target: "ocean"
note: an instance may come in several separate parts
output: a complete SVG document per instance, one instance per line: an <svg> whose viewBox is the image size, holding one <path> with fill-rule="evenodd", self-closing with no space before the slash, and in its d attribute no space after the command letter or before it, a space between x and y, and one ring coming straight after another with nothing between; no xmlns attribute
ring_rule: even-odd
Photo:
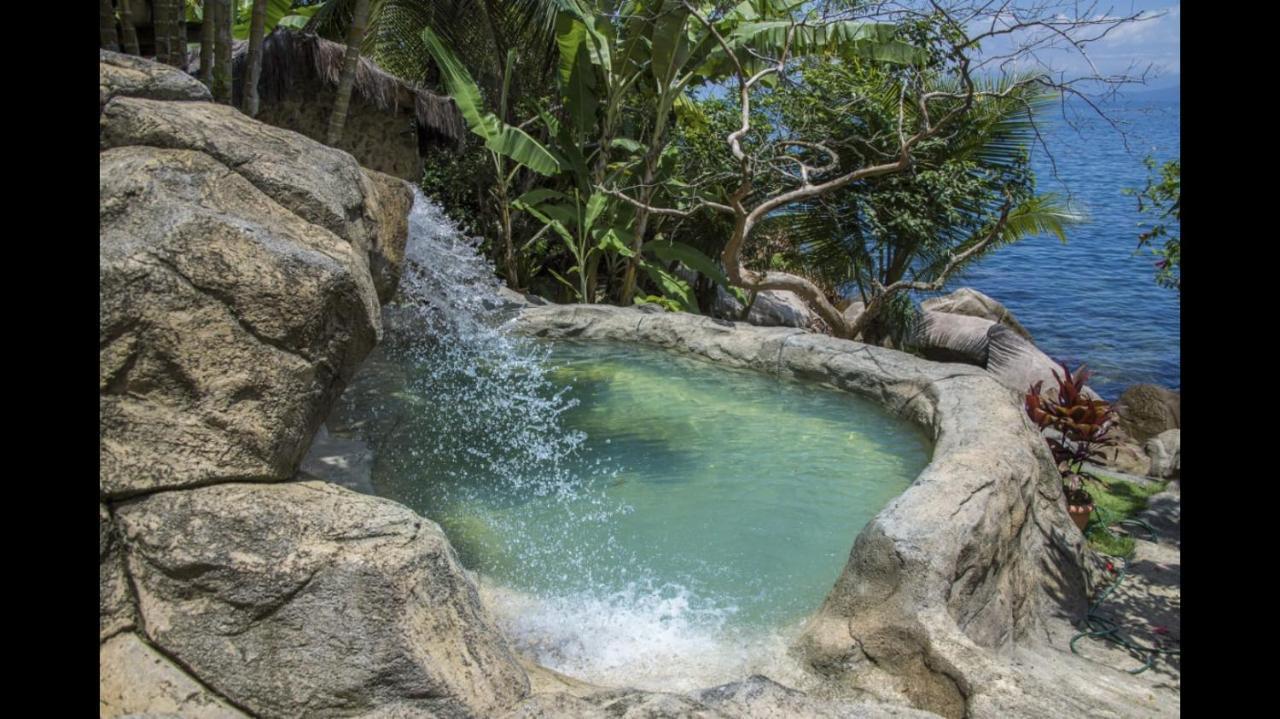
<svg viewBox="0 0 1280 719"><path fill-rule="evenodd" d="M1089 384L1105 398L1113 401L1132 383L1155 383L1180 392L1180 300L1177 291L1156 285L1154 260L1145 249L1136 256L1137 236L1143 229L1135 197L1122 195L1122 188L1143 188L1148 174L1142 160L1149 153L1160 163L1180 156L1180 103L1175 100L1126 101L1105 107L1109 115L1124 130L1126 138L1097 116L1071 117L1076 128L1069 127L1056 110L1045 118L1045 138L1056 165L1056 173L1044 148L1036 147L1032 157L1040 191L1069 197L1073 208L1086 214L1086 222L1069 228L1065 245L1052 235L1030 238L994 252L948 283L948 290L969 285L1003 303L1031 333L1037 345L1051 357L1066 362L1072 369L1084 362L1094 374Z"/></svg>

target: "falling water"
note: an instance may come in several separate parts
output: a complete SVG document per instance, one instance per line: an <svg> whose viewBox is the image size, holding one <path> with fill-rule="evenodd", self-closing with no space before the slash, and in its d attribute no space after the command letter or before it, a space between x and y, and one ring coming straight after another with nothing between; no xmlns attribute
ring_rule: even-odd
<svg viewBox="0 0 1280 719"><path fill-rule="evenodd" d="M861 408L847 395L771 381L659 352L609 357L558 348L505 331L506 305L492 266L443 212L419 194L414 201L400 293L383 311L385 334L328 419L328 430L342 441L363 440L373 452L372 490L412 507L443 526L465 565L475 572L482 598L519 650L545 666L600 684L685 691L761 672L796 685L799 676L785 655L786 643L834 580L859 527L913 477L927 457L899 456L888 446L899 440L920 450L925 444L869 405ZM881 430L900 437L868 442L861 437ZM829 507L835 524L820 522L815 506ZM776 437L778 425L789 427L789 436ZM835 541L812 542L815 532ZM761 621L761 610L781 619Z"/></svg>

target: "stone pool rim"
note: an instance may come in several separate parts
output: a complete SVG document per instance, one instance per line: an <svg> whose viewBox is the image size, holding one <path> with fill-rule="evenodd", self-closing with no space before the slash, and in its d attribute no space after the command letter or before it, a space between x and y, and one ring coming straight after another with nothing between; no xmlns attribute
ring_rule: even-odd
<svg viewBox="0 0 1280 719"><path fill-rule="evenodd" d="M1061 505L1062 488L1044 441L1025 416L1020 398L980 368L925 360L905 353L791 328L755 326L696 315L601 305L554 305L524 306L510 324L514 332L547 339L600 340L645 344L694 355L719 363L822 384L872 399L889 412L919 425L933 442L933 457L912 483L860 530L842 573L792 649L808 669L837 686L905 702L947 716L965 716L1001 675L992 653L1039 638L1046 618L1074 615L1083 603L1090 577L1087 547Z"/></svg>

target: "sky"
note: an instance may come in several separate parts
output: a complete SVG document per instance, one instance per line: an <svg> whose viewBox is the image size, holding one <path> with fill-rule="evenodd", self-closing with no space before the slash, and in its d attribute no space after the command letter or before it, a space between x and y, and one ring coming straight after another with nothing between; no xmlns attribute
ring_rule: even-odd
<svg viewBox="0 0 1280 719"><path fill-rule="evenodd" d="M1101 70L1112 68L1116 72L1122 72L1131 62L1152 63L1155 67L1155 78L1149 83L1151 87L1170 87L1180 85L1180 3L1171 3L1163 2L1132 2L1134 10L1161 16L1118 28L1106 38L1095 45L1090 54Z"/></svg>
<svg viewBox="0 0 1280 719"><path fill-rule="evenodd" d="M1177 87L1180 83L1180 3L1166 0L1117 0L1111 3L1099 3L1096 14L1111 17L1122 17L1141 12L1144 19L1117 26L1101 40L1090 43L1086 48L1089 59L1101 75L1139 75L1149 67L1147 87L1132 90ZM1074 51L1040 52L1039 59L1053 69L1070 75L1093 74L1085 59ZM998 53L1006 47L1003 42L993 40L983 49Z"/></svg>

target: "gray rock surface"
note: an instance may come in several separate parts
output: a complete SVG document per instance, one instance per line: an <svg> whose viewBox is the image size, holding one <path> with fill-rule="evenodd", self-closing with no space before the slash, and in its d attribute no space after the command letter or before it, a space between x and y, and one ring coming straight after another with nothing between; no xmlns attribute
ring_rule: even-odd
<svg viewBox="0 0 1280 719"><path fill-rule="evenodd" d="M756 675L740 681L683 695L622 689L587 692L548 692L535 694L505 715L503 719L549 719L553 718L596 719L623 717L642 719L695 717L701 719L791 719L797 717L812 719L842 719L848 717L863 719L938 719L938 715L922 710L872 701L818 698L783 686L765 677Z"/></svg>
<svg viewBox="0 0 1280 719"><path fill-rule="evenodd" d="M996 323L984 318L926 310L922 314L921 320L913 339L914 345L925 358L940 362L954 362L986 367L988 360L988 331Z"/></svg>
<svg viewBox="0 0 1280 719"><path fill-rule="evenodd" d="M641 342L699 355L723 363L816 381L863 395L923 426L936 441L933 460L914 483L871 521L858 536L843 573L793 650L825 686L822 696L850 696L912 706L944 716L1045 717L1046 706L1089 715L1154 716L1176 704L1176 697L1161 697L1155 711L1131 710L1134 696L1150 694L1149 687L1123 674L1096 676L1097 668L1044 644L1049 627L1063 627L1084 615L1088 594L1101 577L1101 565L1065 512L1061 483L1044 442L1025 417L1019 399L979 368L929 362L905 354L792 329L764 328L677 313L647 315L631 309L582 305L527 308L516 326L536 336ZM1026 659L1010 663L1010 654L1028 652Z"/></svg>
<svg viewBox="0 0 1280 719"><path fill-rule="evenodd" d="M195 101L212 102L212 97L208 88L196 78L174 67L130 55L100 49L100 108L116 97L138 97L171 101Z"/></svg>
<svg viewBox="0 0 1280 719"><path fill-rule="evenodd" d="M1101 449L1102 456L1098 459L1102 465L1110 469L1129 474L1144 476L1151 474L1152 461L1142 447L1131 441L1125 440Z"/></svg>
<svg viewBox="0 0 1280 719"><path fill-rule="evenodd" d="M1034 341L1028 330L1022 326L1007 308L996 300L972 288L962 287L947 295L928 299L921 303L922 310L981 318L1004 325L1029 341Z"/></svg>
<svg viewBox="0 0 1280 719"><path fill-rule="evenodd" d="M397 177L362 168L369 181L370 192L365 196L364 211L376 229L372 232L367 249L369 268L380 303L387 303L392 299L399 284L403 268L408 232L408 217L414 201L414 193L409 184Z"/></svg>
<svg viewBox="0 0 1280 719"><path fill-rule="evenodd" d="M745 719L781 719L789 717L810 717L816 719L839 719L845 717L858 717L868 719L936 719L938 715L922 710L870 701L858 701L846 699L822 699L791 689L757 674L744 680L695 692L693 696L702 703L720 712L727 717L741 717Z"/></svg>
<svg viewBox="0 0 1280 719"><path fill-rule="evenodd" d="M281 480L290 478L334 398L376 341L380 330L379 306L365 262L346 241L288 211L223 164L202 153L129 146L100 153L100 491L106 497L227 480Z"/></svg>
<svg viewBox="0 0 1280 719"><path fill-rule="evenodd" d="M748 323L760 326L774 326L804 328L812 328L821 324L821 320L797 294L783 290L766 290L758 293L746 319ZM744 305L722 287L718 286L710 315L718 318L736 320L740 318Z"/></svg>
<svg viewBox="0 0 1280 719"><path fill-rule="evenodd" d="M137 588L140 623L146 638L228 699L260 716L347 716L377 710L424 716L482 715L517 701L529 691L527 678L491 624L440 527L392 501L366 496L324 482L292 482L283 484L224 484L178 492L161 492L120 504L116 515L129 550L127 566Z"/></svg>
<svg viewBox="0 0 1280 719"><path fill-rule="evenodd" d="M988 357L986 368L1001 384L1020 394L1025 394L1030 386L1041 381L1041 394L1051 397L1057 396L1057 383L1054 377L1055 371L1061 376L1062 368L1035 345L1011 329L1001 324L992 324L988 331Z"/></svg>
<svg viewBox="0 0 1280 719"><path fill-rule="evenodd" d="M1171 478L1180 477L1180 429L1169 429L1148 440L1144 447L1144 451L1150 458L1150 476L1161 478Z"/></svg>
<svg viewBox="0 0 1280 719"><path fill-rule="evenodd" d="M1113 407L1119 416L1119 424L1135 441L1141 444L1167 430L1180 428L1180 395L1166 388L1150 384L1138 384L1127 388Z"/></svg>
<svg viewBox="0 0 1280 719"><path fill-rule="evenodd" d="M232 170L288 211L345 239L366 256L365 264L381 269L374 274L381 289L393 289L380 256L389 267L398 266L407 236L407 217L398 214L411 203L412 192L404 181L362 169L350 154L318 143L300 134L254 121L231 106L209 103L178 103L119 97L106 105L100 121L103 149L136 145L203 152Z"/></svg>
<svg viewBox="0 0 1280 719"><path fill-rule="evenodd" d="M100 714L105 717L487 716L524 698L529 682L479 604L476 591L438 527L401 506L321 482L288 482L331 405L380 334L379 299L390 297L399 278L412 193L404 182L359 169L350 156L212 104L113 97L105 88L100 161ZM124 66L168 82L175 70L130 58ZM119 75L104 56L102 77Z"/></svg>
<svg viewBox="0 0 1280 719"><path fill-rule="evenodd" d="M100 506L100 642L136 626L136 620L132 596L124 569L123 551L110 512L104 503Z"/></svg>
<svg viewBox="0 0 1280 719"><path fill-rule="evenodd" d="M149 717L174 716L186 719L239 719L249 717L203 686L134 634L120 634L100 645L100 717L145 716Z"/></svg>

